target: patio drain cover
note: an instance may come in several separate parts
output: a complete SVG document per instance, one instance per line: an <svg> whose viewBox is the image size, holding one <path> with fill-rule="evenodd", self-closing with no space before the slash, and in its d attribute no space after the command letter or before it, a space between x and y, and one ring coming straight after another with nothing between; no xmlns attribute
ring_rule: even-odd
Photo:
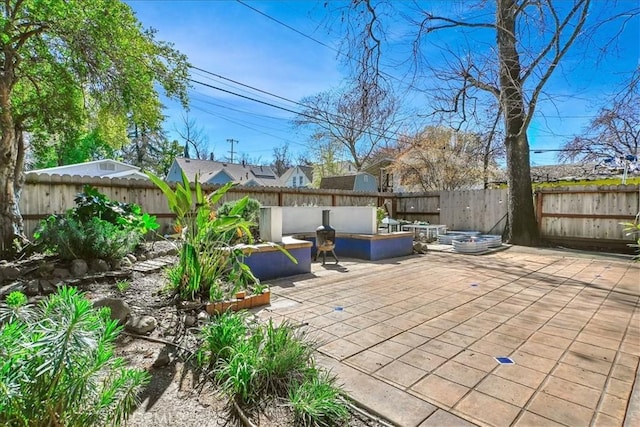
<svg viewBox="0 0 640 427"><path fill-rule="evenodd" d="M499 364L504 365L511 365L516 363L510 358L508 357L499 356L501 357L495 357L495 359Z"/></svg>
<svg viewBox="0 0 640 427"><path fill-rule="evenodd" d="M341 306L336 306L334 309L334 311L343 311L343 307Z"/></svg>

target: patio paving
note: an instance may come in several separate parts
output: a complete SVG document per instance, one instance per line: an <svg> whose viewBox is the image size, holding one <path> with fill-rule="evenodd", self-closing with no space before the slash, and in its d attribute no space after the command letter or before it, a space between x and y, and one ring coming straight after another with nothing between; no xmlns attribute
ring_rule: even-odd
<svg viewBox="0 0 640 427"><path fill-rule="evenodd" d="M640 361L640 264L618 257L530 248L515 247L483 257L431 252L423 255L374 262L350 260L328 265L313 264L312 274L273 281L271 307L261 311L259 316L304 323L307 333L320 342L318 361L335 372L351 397L369 409L399 426L486 426L584 426L591 425L614 426L638 419L637 405L629 404ZM514 360L514 365L500 365L493 357L508 356Z"/></svg>

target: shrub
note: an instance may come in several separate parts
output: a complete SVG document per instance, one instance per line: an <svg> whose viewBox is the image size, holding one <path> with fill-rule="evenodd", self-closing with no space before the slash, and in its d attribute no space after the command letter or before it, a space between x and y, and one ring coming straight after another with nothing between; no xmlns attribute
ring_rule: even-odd
<svg viewBox="0 0 640 427"><path fill-rule="evenodd" d="M257 200L252 198L248 198L244 207L240 213L240 217L246 221L252 223L249 227L253 240L259 240L259 229L258 222L259 222L261 203ZM241 200L225 202L217 211L217 216L229 216L230 214ZM229 239L233 241L245 243L249 243L249 238L246 236L241 236L234 239Z"/></svg>
<svg viewBox="0 0 640 427"><path fill-rule="evenodd" d="M33 316L28 320L15 319L0 327L0 425L56 425L75 426L100 425L121 425L137 403L139 389L150 380L145 372L124 367L123 359L115 357L113 343L120 330L116 321L109 320L108 308L98 311L93 309L90 301L73 288L63 287L34 309Z"/></svg>
<svg viewBox="0 0 640 427"><path fill-rule="evenodd" d="M339 426L346 425L349 415L349 411L346 405L340 398L340 390L335 384L335 378L326 372L320 372L311 376L290 390L289 399L297 420L301 425L308 426Z"/></svg>
<svg viewBox="0 0 640 427"><path fill-rule="evenodd" d="M201 365L210 368L219 360L229 360L233 352L235 346L246 338L248 330L245 312L237 312L227 311L217 317L203 328L201 334L202 343L196 355L198 360Z"/></svg>
<svg viewBox="0 0 640 427"><path fill-rule="evenodd" d="M138 205L111 201L106 196L90 186L85 186L83 193L78 194L75 199L76 207L61 215L52 215L42 222L35 234L36 245L42 250L57 253L62 259L89 258L118 259L135 250L142 240L146 233L157 228L158 224L154 217L142 212Z"/></svg>
<svg viewBox="0 0 640 427"><path fill-rule="evenodd" d="M638 213L635 218L634 222L622 223L620 224L624 226L624 230L627 236L632 236L636 242L628 245L628 246L636 249L636 254L633 260L640 261L640 213Z"/></svg>
<svg viewBox="0 0 640 427"><path fill-rule="evenodd" d="M91 218L87 221L81 222L72 215L67 214L63 215L53 215L43 221L35 235L38 246L44 250L58 254L62 259L69 260L79 258L119 259L131 252L138 246L142 239L142 234L130 229L125 229L96 217Z"/></svg>

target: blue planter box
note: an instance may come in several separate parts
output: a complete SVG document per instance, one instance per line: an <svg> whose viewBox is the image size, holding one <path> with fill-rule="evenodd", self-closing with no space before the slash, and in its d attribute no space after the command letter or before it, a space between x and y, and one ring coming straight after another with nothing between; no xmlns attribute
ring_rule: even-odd
<svg viewBox="0 0 640 427"><path fill-rule="evenodd" d="M311 273L311 249L312 243L285 237L283 243L279 245L283 247L297 260L297 264L293 263L286 255L276 248L269 245L258 245L258 249L253 249L244 261L250 268L254 275L261 281L307 273Z"/></svg>
<svg viewBox="0 0 640 427"><path fill-rule="evenodd" d="M394 233L370 235L356 234L337 233L335 252L338 257L344 257L371 260L378 260L411 255L413 252L413 237L411 233L407 232L394 232ZM315 236L310 235L298 236L298 238L303 238L313 243L313 247L311 250L311 256L315 256L316 251L315 240ZM332 260L330 255L328 261Z"/></svg>

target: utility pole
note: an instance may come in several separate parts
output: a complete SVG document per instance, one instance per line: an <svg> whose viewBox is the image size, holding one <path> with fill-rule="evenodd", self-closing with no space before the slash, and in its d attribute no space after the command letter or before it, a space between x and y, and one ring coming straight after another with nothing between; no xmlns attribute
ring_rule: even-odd
<svg viewBox="0 0 640 427"><path fill-rule="evenodd" d="M233 163L234 153L234 143L239 143L239 141L234 139L230 139L232 138L225 140L231 144L230 155L230 163Z"/></svg>

